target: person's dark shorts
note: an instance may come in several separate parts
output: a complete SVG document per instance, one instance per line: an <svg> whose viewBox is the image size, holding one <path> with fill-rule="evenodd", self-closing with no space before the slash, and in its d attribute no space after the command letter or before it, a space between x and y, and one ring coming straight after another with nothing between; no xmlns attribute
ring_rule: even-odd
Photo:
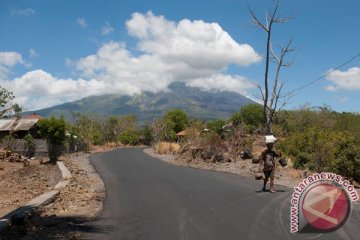
<svg viewBox="0 0 360 240"><path fill-rule="evenodd" d="M269 178L272 172L272 170L267 170L269 171L264 171L265 178Z"/></svg>

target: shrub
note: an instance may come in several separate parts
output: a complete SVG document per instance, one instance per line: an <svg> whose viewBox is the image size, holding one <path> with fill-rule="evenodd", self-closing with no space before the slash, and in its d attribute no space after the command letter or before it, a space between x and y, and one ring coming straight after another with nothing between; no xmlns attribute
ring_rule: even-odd
<svg viewBox="0 0 360 240"><path fill-rule="evenodd" d="M144 144L149 145L151 145L151 143L154 139L152 134L151 127L149 124L147 124L143 127L142 131L141 131L144 138Z"/></svg>
<svg viewBox="0 0 360 240"><path fill-rule="evenodd" d="M221 119L217 119L219 120L215 120L208 122L207 126L211 131L211 132L215 133L219 135L222 135L223 131L224 131L223 126L225 125L225 121Z"/></svg>
<svg viewBox="0 0 360 240"><path fill-rule="evenodd" d="M235 126L239 126L241 124L242 120L240 112L236 112L232 114L230 118L230 120Z"/></svg>
<svg viewBox="0 0 360 240"><path fill-rule="evenodd" d="M165 139L171 141L176 141L177 138L176 133L177 133L185 129L186 126L188 125L189 121L187 114L184 111L177 109L166 112L163 119L163 123L165 126Z"/></svg>
<svg viewBox="0 0 360 240"><path fill-rule="evenodd" d="M335 161L335 154L340 144L346 137L343 133L315 127L305 129L305 130L301 132L297 132L288 137L285 141L283 141L278 144L278 148L288 155L294 159L294 167L302 169L307 168L311 170L319 172L331 170L333 165Z"/></svg>
<svg viewBox="0 0 360 240"><path fill-rule="evenodd" d="M6 137L5 135L1 141L5 146L8 150L16 151L16 141L15 137L14 137L10 135L6 135Z"/></svg>
<svg viewBox="0 0 360 240"><path fill-rule="evenodd" d="M32 136L33 135L27 134L24 138L25 143L24 144L25 154L28 158L32 158L35 154L36 148L36 144Z"/></svg>
<svg viewBox="0 0 360 240"><path fill-rule="evenodd" d="M337 173L352 179L359 183L360 183L360 143L359 136L355 137L349 137L339 144L339 147L335 154L336 160L332 167L332 170Z"/></svg>
<svg viewBox="0 0 360 240"><path fill-rule="evenodd" d="M129 145L135 145L139 144L139 140L140 134L138 131L132 130L128 130L120 134L119 135L119 140L122 144Z"/></svg>
<svg viewBox="0 0 360 240"><path fill-rule="evenodd" d="M39 135L47 140L48 148L48 155L51 163L56 163L58 157L62 154L64 146L64 142L66 138L66 126L65 122L63 118L57 119L54 117L49 118L51 119L43 119L39 120L37 124L38 128Z"/></svg>
<svg viewBox="0 0 360 240"><path fill-rule="evenodd" d="M245 125L249 125L255 128L261 127L264 123L263 114L263 108L261 105L257 104L250 104L246 106L245 106L240 109L240 114L241 120Z"/></svg>
<svg viewBox="0 0 360 240"><path fill-rule="evenodd" d="M202 138L203 144L201 145L206 146L210 146L212 151L213 151L217 148L218 148L222 147L223 143L221 136L214 132L210 132Z"/></svg>

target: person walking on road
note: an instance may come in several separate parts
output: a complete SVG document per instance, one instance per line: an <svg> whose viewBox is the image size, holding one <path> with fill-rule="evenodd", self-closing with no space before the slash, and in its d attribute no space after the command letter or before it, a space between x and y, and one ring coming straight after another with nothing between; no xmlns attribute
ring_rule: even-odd
<svg viewBox="0 0 360 240"><path fill-rule="evenodd" d="M275 164L275 158L280 157L281 157L281 153L278 153L273 150L274 145L277 140L273 135L267 135L269 136L265 136L265 142L267 149L262 152L260 161L259 172L264 172L265 177L264 180L262 191L266 191L266 186L269 179L270 177L270 191L271 193L275 193L274 186Z"/></svg>

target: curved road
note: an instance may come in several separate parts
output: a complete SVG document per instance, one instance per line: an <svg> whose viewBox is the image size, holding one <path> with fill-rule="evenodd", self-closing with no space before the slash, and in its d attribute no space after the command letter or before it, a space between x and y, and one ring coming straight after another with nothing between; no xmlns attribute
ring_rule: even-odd
<svg viewBox="0 0 360 240"><path fill-rule="evenodd" d="M290 234L289 229L289 213L291 189L285 187L277 186L278 193L273 194L266 192L256 192L262 187L260 182L232 174L203 170L171 165L149 156L144 153L142 148L130 148L128 149L120 149L96 155L91 160L97 170L103 179L107 189L107 197L104 203L104 210L102 214L93 224L99 229L99 233L87 236L87 239L107 239L172 240L196 240L209 239L213 240L262 239L359 239L360 233L360 210L354 210L351 217L344 227L330 234Z"/></svg>

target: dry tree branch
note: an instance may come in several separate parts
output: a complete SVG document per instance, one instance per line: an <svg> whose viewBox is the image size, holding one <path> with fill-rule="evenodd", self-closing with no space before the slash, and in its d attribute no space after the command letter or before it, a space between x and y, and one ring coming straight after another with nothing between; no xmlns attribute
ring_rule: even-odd
<svg viewBox="0 0 360 240"><path fill-rule="evenodd" d="M260 85L258 84L255 86L259 89L262 96L262 99L260 100L264 101L265 98L264 93Z"/></svg>
<svg viewBox="0 0 360 240"><path fill-rule="evenodd" d="M254 26L260 27L261 28L266 32L268 32L269 31L267 27L267 26L264 25L257 17L254 12L254 9L251 9L248 3L247 5L248 9L251 15L251 18L253 22Z"/></svg>
<svg viewBox="0 0 360 240"><path fill-rule="evenodd" d="M248 3L248 9L251 16L252 21L254 25L265 31L267 40L266 41L266 55L265 59L266 61L264 77L264 90L258 86L259 89L263 98L263 113L264 119L266 123L266 131L271 133L271 123L273 115L276 109L274 106L277 107L280 95L279 88L280 92L284 84L280 84L280 87L278 86L279 76L282 67L291 66L292 62L285 62L285 56L290 52L294 50L291 47L291 40L287 45L282 47L279 56L275 51L271 45L271 41L272 27L274 23L285 23L291 20L291 17L284 18L278 12L280 4L279 0L274 1L274 6L272 10L266 12L265 17L265 21L261 21L255 14L255 10L250 8ZM270 62L274 62L276 65L275 76L271 96L269 96L269 72Z"/></svg>

